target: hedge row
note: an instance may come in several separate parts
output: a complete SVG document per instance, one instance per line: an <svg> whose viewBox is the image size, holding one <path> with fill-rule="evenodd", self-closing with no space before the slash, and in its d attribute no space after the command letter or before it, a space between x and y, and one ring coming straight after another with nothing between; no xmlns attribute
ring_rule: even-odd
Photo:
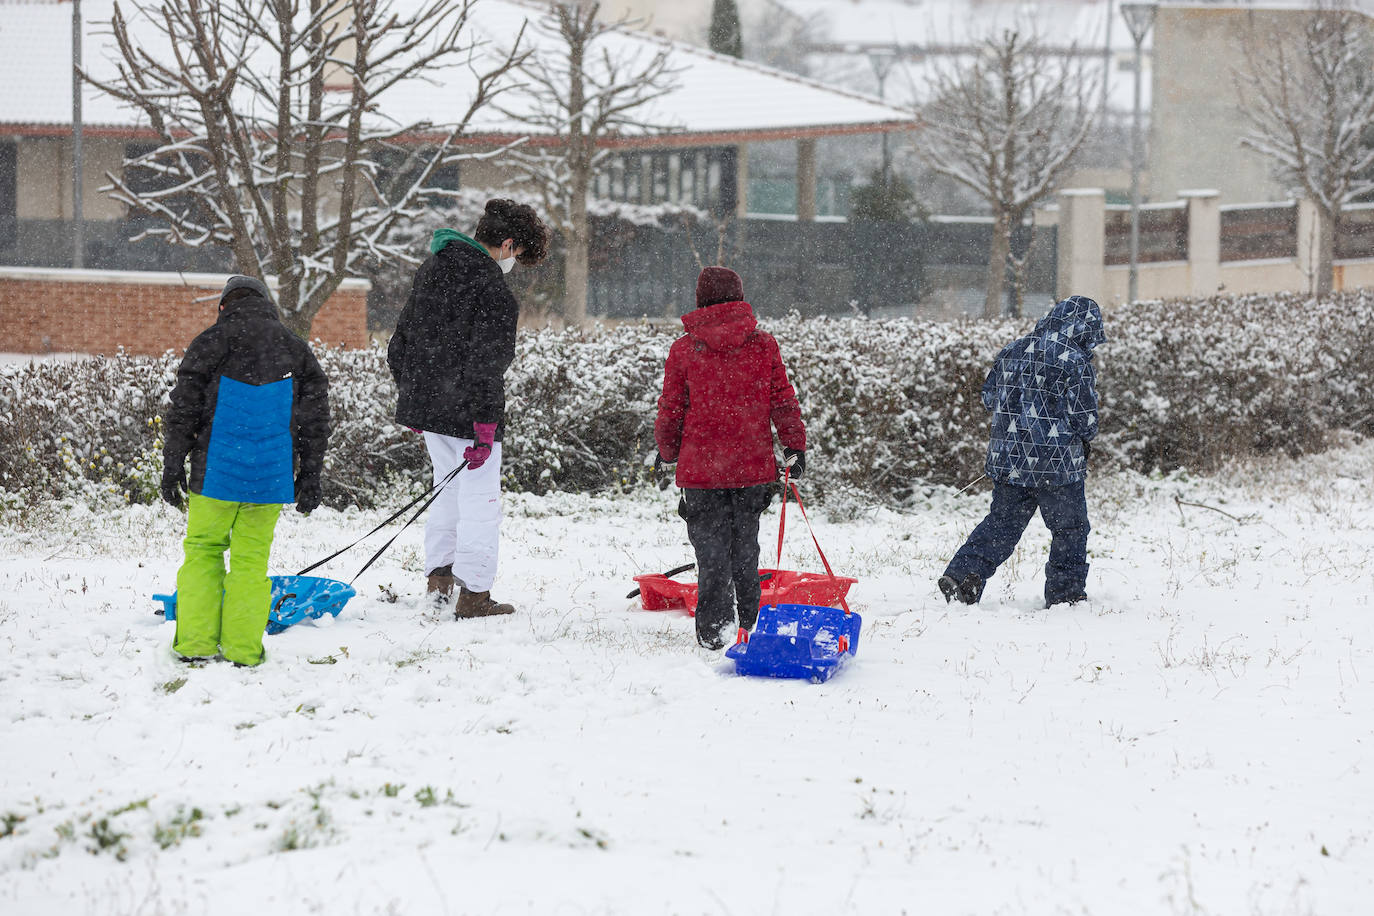
<svg viewBox="0 0 1374 916"><path fill-rule="evenodd" d="M1280 449L1292 455L1322 449L1332 429L1374 430L1374 293L1359 290L1319 302L1292 294L1141 303L1106 314L1108 341L1097 353L1102 434L1096 454L1143 471L1184 467L1207 472L1230 456ZM965 484L980 474L988 421L977 396L992 356L1031 323L821 319L766 323L778 339L802 403L811 443L808 470L815 493L838 486L884 500L902 499L916 483ZM522 332L509 380L505 474L512 489L604 491L638 485L653 454L652 425L664 358L677 331L637 323L604 329ZM154 499L160 470L160 419L179 357L123 356L12 366L0 372L0 484L11 503L97 492L140 502ZM397 487L412 488L426 478L427 462L419 438L390 421L396 397L381 347L360 351L322 350L319 355L330 380L334 426L326 475L326 502L370 506Z"/></svg>

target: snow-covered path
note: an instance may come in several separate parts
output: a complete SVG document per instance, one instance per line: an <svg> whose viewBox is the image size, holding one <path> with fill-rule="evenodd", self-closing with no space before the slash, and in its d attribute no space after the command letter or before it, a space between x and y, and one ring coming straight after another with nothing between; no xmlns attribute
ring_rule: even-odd
<svg viewBox="0 0 1374 916"><path fill-rule="evenodd" d="M817 506L812 519L836 571L861 579L850 596L865 625L858 658L827 685L739 678L722 656L694 648L685 615L637 611L630 576L690 561L684 528L666 494L623 499L509 496L498 597L520 607L514 618L454 623L423 610L418 534L413 528L359 583L360 591L337 621L298 626L268 640L269 663L260 669L184 668L169 658L170 631L148 596L172 589L184 517L161 505L104 513L54 508L0 530L0 913L365 913L1358 914L1374 900L1374 443L1311 458L1239 468L1223 479L1111 477L1091 481L1091 605L1045 612L1038 601L1048 537L1039 521L977 609L946 606L931 581L986 507L986 496L936 492L912 512ZM370 527L377 515L319 511L309 519L283 514L272 571L291 572ZM805 531L793 530L784 566L817 568ZM328 569L345 580L367 555L359 548Z"/></svg>

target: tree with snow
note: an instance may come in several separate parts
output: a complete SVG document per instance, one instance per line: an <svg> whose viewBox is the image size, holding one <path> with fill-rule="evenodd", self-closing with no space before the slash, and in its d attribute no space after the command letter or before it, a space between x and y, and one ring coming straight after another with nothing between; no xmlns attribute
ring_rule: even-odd
<svg viewBox="0 0 1374 916"><path fill-rule="evenodd" d="M155 222L138 237L157 236L188 247L227 245L239 273L261 279L278 278L277 300L285 324L304 337L323 304L345 278L359 275L367 261L415 258L387 237L393 224L421 213L427 199L438 192L435 174L472 154L458 154L455 144L473 117L506 87L506 76L524 57L518 37L507 53L484 58L468 26L473 0L430 0L398 10L392 0L130 0L115 5L111 26L118 52L116 77L85 79L144 114L158 146L125 162L122 174L108 173L110 195ZM471 72L471 93L455 100L454 119L444 124L387 117L389 101L437 70L462 66Z"/></svg>
<svg viewBox="0 0 1374 916"><path fill-rule="evenodd" d="M664 131L671 128L640 117L646 106L676 87L670 45L644 34L636 44L613 42L634 25L630 20L603 21L598 18L600 3L593 0L555 0L533 28L555 50L526 57L519 67L525 104L504 112L538 136L531 144L512 151L511 158L542 197L545 212L563 234L565 245L563 319L570 324L585 324L588 292L589 194L608 153L599 143L616 135Z"/></svg>
<svg viewBox="0 0 1374 916"><path fill-rule="evenodd" d="M970 56L958 59L935 73L930 101L920 112L925 127L915 137L917 152L934 172L948 177L977 194L991 209L994 223L988 263L985 317L1002 316L1008 265L1019 273L1025 266L1012 260L1011 236L1034 206L1056 192L1092 128L1095 113L1093 84L1073 51L1051 53L1034 33L1017 26L977 42ZM1014 313L1020 313L1019 284Z"/></svg>
<svg viewBox="0 0 1374 916"><path fill-rule="evenodd" d="M1256 27L1244 39L1244 65L1235 75L1242 111L1251 129L1240 144L1270 158L1275 178L1315 204L1318 216L1314 239L1299 239L1299 245L1315 245L1313 292L1323 297L1332 291L1335 232L1342 205L1374 189L1369 171L1374 162L1374 147L1367 141L1374 126L1374 90L1371 84L1371 68L1374 64L1374 41L1364 15L1345 9L1324 8L1309 12L1299 33Z"/></svg>
<svg viewBox="0 0 1374 916"><path fill-rule="evenodd" d="M743 47L739 12L735 0L714 0L708 34L708 46L714 52L738 58L743 58Z"/></svg>

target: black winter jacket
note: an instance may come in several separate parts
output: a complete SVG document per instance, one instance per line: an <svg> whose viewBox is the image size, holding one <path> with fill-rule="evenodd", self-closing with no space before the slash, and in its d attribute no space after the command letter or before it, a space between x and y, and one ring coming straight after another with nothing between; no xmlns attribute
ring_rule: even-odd
<svg viewBox="0 0 1374 916"><path fill-rule="evenodd" d="M464 241L453 241L426 260L418 269L408 301L399 318L388 348L388 363L398 389L396 420L399 424L457 438L474 438L473 423L498 423L495 439L502 439L505 401L503 376L514 357L519 306L498 264L485 252Z"/></svg>
<svg viewBox="0 0 1374 916"><path fill-rule="evenodd" d="M226 378L248 386L265 386L291 377L290 435L297 478L319 480L330 431L327 378L308 345L280 322L274 303L253 295L224 305L215 324L198 335L186 350L164 420L164 465L180 467L189 453L192 463L189 490L202 493L221 380Z"/></svg>

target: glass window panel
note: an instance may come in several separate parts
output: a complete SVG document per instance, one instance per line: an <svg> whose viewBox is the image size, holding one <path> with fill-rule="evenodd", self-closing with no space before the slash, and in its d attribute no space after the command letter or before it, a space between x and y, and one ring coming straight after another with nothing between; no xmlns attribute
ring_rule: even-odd
<svg viewBox="0 0 1374 916"><path fill-rule="evenodd" d="M610 174L610 189L608 195L610 199L621 201L625 200L626 186L625 164L622 156L616 156L611 159L609 174Z"/></svg>
<svg viewBox="0 0 1374 916"><path fill-rule="evenodd" d="M681 155L675 152L669 154L667 158L667 193L666 198L669 202L678 203L681 199Z"/></svg>

